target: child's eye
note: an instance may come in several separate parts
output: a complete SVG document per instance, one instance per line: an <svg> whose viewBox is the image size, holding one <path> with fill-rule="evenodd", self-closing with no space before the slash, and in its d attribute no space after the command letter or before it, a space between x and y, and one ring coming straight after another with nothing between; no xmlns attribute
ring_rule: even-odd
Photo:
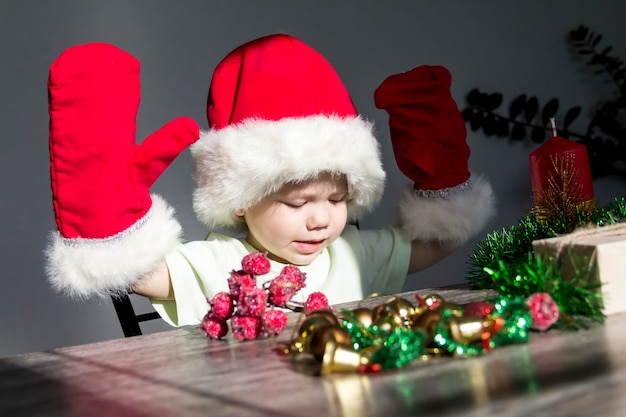
<svg viewBox="0 0 626 417"><path fill-rule="evenodd" d="M283 202L283 204L290 208L294 208L294 209L302 207L305 203L303 202Z"/></svg>
<svg viewBox="0 0 626 417"><path fill-rule="evenodd" d="M346 201L346 197L344 196L337 198L332 198L328 200L333 204L338 204L343 202Z"/></svg>

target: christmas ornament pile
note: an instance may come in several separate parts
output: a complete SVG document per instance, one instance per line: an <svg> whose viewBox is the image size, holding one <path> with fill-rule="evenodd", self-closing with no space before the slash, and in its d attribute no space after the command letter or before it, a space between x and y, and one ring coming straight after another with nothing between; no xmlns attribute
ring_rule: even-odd
<svg viewBox="0 0 626 417"><path fill-rule="evenodd" d="M558 308L548 293L537 293L525 299L504 297L491 301L482 301L461 305L447 302L437 294L431 294L422 298L416 295L414 302L395 296L371 308L360 307L352 310L335 311L331 309L322 309L310 312L299 325L295 336L289 343L282 345L282 352L297 362L316 364L319 375L343 372L369 373L402 368L414 361L443 356L460 357L480 355L502 345L527 342L530 330L548 330L558 319Z"/></svg>
<svg viewBox="0 0 626 417"><path fill-rule="evenodd" d="M270 264L266 253L254 252L242 258L241 269L231 271L228 280L229 291L219 292L208 300L209 308L202 322L201 329L210 339L222 339L230 330L236 340L243 341L280 335L287 327L287 310L302 312L302 318L290 340L279 344L278 351L298 363L313 362L319 375L341 372L369 373L401 368L416 360L439 356L471 356L485 353L498 346L527 342L530 330L546 330L559 320L559 307L548 293L535 293L528 297L504 297L462 305L448 302L435 293L422 297L415 295L413 301L394 296L375 306L340 310L329 305L327 297L321 292L312 292L303 304L294 303L293 298L306 284L306 275L296 265L285 265L277 276L258 286L257 277L270 273Z"/></svg>

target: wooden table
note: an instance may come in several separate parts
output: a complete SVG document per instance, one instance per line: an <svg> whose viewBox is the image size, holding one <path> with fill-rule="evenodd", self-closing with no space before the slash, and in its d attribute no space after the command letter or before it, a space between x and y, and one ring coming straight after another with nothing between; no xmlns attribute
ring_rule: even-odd
<svg viewBox="0 0 626 417"><path fill-rule="evenodd" d="M429 361L418 361L401 370L374 374L334 374L322 377L310 376L297 371L274 351L275 341L265 339L242 343L232 340L210 341L196 328L184 328L160 333L35 353L0 359L0 416L90 416L142 417L195 416L381 416L387 417L408 415L431 416L622 416L626 415L626 314L610 316L605 323L582 331L533 333L529 343L500 347L483 356L468 358L445 358ZM462 303L482 298L484 294L463 290L424 290L421 295L437 292L447 300ZM289 328L278 340L288 341L292 334ZM289 319L292 331L298 317Z"/></svg>

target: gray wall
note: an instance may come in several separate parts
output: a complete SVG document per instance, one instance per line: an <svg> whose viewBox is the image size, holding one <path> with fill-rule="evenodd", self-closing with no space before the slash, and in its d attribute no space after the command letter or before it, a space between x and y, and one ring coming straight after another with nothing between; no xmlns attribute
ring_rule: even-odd
<svg viewBox="0 0 626 417"><path fill-rule="evenodd" d="M386 76L423 64L447 65L453 75L453 94L461 107L465 102L465 94L472 88L502 92L508 100L524 92L545 101L558 96L563 107L581 104L587 110L611 90L577 64L565 41L567 32L583 23L602 33L617 55L626 57L626 41L623 29L626 2L614 0L595 2L578 0L509 2L495 1L307 1L106 1L84 0L46 1L4 0L0 2L0 184L0 254L2 262L0 304L0 357L28 352L122 337L112 306L104 301L77 302L52 293L42 271L42 254L47 234L55 228L49 187L46 77L50 63L66 48L83 42L102 41L115 44L141 59L143 97L138 119L138 138L142 138L169 119L179 115L192 116L205 128L204 104L213 67L231 48L258 36L279 32L295 35L323 53L340 73L361 112L376 122L384 148L384 163L389 176L385 200L375 212L361 221L364 228L379 227L394 220L395 199L406 181L396 168L387 139L386 114L374 108L372 92ZM491 178L499 203L499 215L490 223L488 231L510 226L528 212L531 192L527 157L536 145L487 138L479 133L469 133L468 141L472 150L470 168ZM207 231L195 220L191 207L192 179L189 151L184 152L153 188L166 197L176 209L189 240L202 238ZM474 240L452 257L407 281L406 289L462 282ZM623 178L606 178L595 182L596 194L601 204L626 193ZM154 324L147 331L166 330L164 325ZM149 305L143 300L137 300L138 310ZM577 126L586 127L582 119Z"/></svg>

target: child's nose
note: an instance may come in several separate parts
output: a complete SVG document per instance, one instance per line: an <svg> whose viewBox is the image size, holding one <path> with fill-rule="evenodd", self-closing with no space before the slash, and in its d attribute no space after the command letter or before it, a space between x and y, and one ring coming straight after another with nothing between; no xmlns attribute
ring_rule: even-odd
<svg viewBox="0 0 626 417"><path fill-rule="evenodd" d="M321 209L311 210L307 219L307 227L310 229L318 229L327 227L329 222L330 216L327 210Z"/></svg>

